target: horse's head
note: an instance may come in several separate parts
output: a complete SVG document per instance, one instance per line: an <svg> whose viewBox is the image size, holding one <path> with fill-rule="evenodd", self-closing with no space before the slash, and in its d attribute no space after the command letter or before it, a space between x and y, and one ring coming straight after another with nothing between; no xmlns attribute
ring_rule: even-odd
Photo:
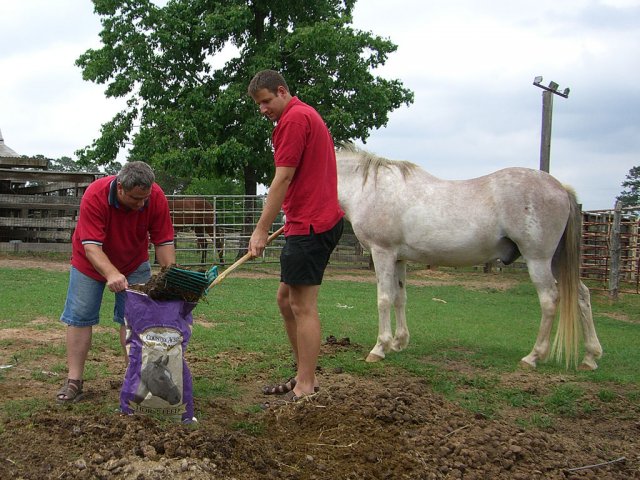
<svg viewBox="0 0 640 480"><path fill-rule="evenodd" d="M172 375L170 371L167 367L169 359L168 355L164 355L148 364L141 372L141 383L144 383L149 391L154 395L166 401L171 405L179 404L182 397L179 389L172 379Z"/></svg>

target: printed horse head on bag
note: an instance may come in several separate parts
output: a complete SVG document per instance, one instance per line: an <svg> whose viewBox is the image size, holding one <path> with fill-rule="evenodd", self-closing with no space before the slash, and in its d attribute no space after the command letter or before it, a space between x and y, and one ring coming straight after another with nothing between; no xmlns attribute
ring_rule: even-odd
<svg viewBox="0 0 640 480"><path fill-rule="evenodd" d="M166 401L171 405L175 405L181 402L182 396L178 387L173 380L171 372L167 367L169 358L166 354L157 359L146 364L141 372L141 378L134 400L137 403L141 403L149 393Z"/></svg>

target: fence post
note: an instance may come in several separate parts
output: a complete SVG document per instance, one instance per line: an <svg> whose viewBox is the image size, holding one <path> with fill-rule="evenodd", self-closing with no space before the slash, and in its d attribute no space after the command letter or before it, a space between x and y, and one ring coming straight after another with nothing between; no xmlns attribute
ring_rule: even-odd
<svg viewBox="0 0 640 480"><path fill-rule="evenodd" d="M610 262L611 268L609 280L609 298L612 300L617 300L619 291L620 271L621 247L620 237L621 231L621 223L622 205L621 201L617 201L615 205L614 217L611 234L610 255Z"/></svg>

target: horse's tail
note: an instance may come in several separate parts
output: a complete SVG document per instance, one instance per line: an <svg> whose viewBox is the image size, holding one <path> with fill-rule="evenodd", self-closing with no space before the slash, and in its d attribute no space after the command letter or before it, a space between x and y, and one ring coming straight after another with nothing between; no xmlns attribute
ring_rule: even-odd
<svg viewBox="0 0 640 480"><path fill-rule="evenodd" d="M570 365L577 366L578 356L578 347L580 336L580 308L578 303L580 282L580 254L581 232L581 217L575 194L572 190L567 189L570 203L570 212L563 236L556 252L559 298L559 320L558 327L552 348L552 355L555 360L561 361L564 354L567 369Z"/></svg>

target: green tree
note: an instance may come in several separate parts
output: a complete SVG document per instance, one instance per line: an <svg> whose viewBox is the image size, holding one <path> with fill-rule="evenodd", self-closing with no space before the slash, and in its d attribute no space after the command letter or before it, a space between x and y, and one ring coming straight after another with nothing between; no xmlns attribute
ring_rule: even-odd
<svg viewBox="0 0 640 480"><path fill-rule="evenodd" d="M636 166L631 168L625 179L622 183L623 190L620 195L616 199L622 202L623 207L634 206L640 206L640 166Z"/></svg>
<svg viewBox="0 0 640 480"><path fill-rule="evenodd" d="M70 172L103 172L109 174L117 174L122 166L119 162L110 162L105 165L99 165L95 162L80 162L69 157L64 156L57 159L48 159L49 163L48 168L51 170ZM36 158L47 158L41 155L37 155Z"/></svg>
<svg viewBox="0 0 640 480"><path fill-rule="evenodd" d="M147 161L157 169L178 177L207 179L218 176L242 179L245 194L256 194L257 183L267 183L272 176L271 122L261 117L246 92L249 81L258 70L270 68L283 72L294 94L317 108L327 123L336 141L367 140L370 130L387 125L389 112L413 101L413 93L396 80L389 80L373 75L372 71L385 63L389 54L398 48L391 41L351 27L354 0L316 0L310 3L291 0L170 0L161 8L149 0L93 0L96 13L102 18L101 48L86 50L75 63L82 68L83 79L106 85L105 95L126 98L126 107L102 126L100 136L92 144L76 152L81 161L105 164L114 160L123 147L130 146L129 159Z"/></svg>

